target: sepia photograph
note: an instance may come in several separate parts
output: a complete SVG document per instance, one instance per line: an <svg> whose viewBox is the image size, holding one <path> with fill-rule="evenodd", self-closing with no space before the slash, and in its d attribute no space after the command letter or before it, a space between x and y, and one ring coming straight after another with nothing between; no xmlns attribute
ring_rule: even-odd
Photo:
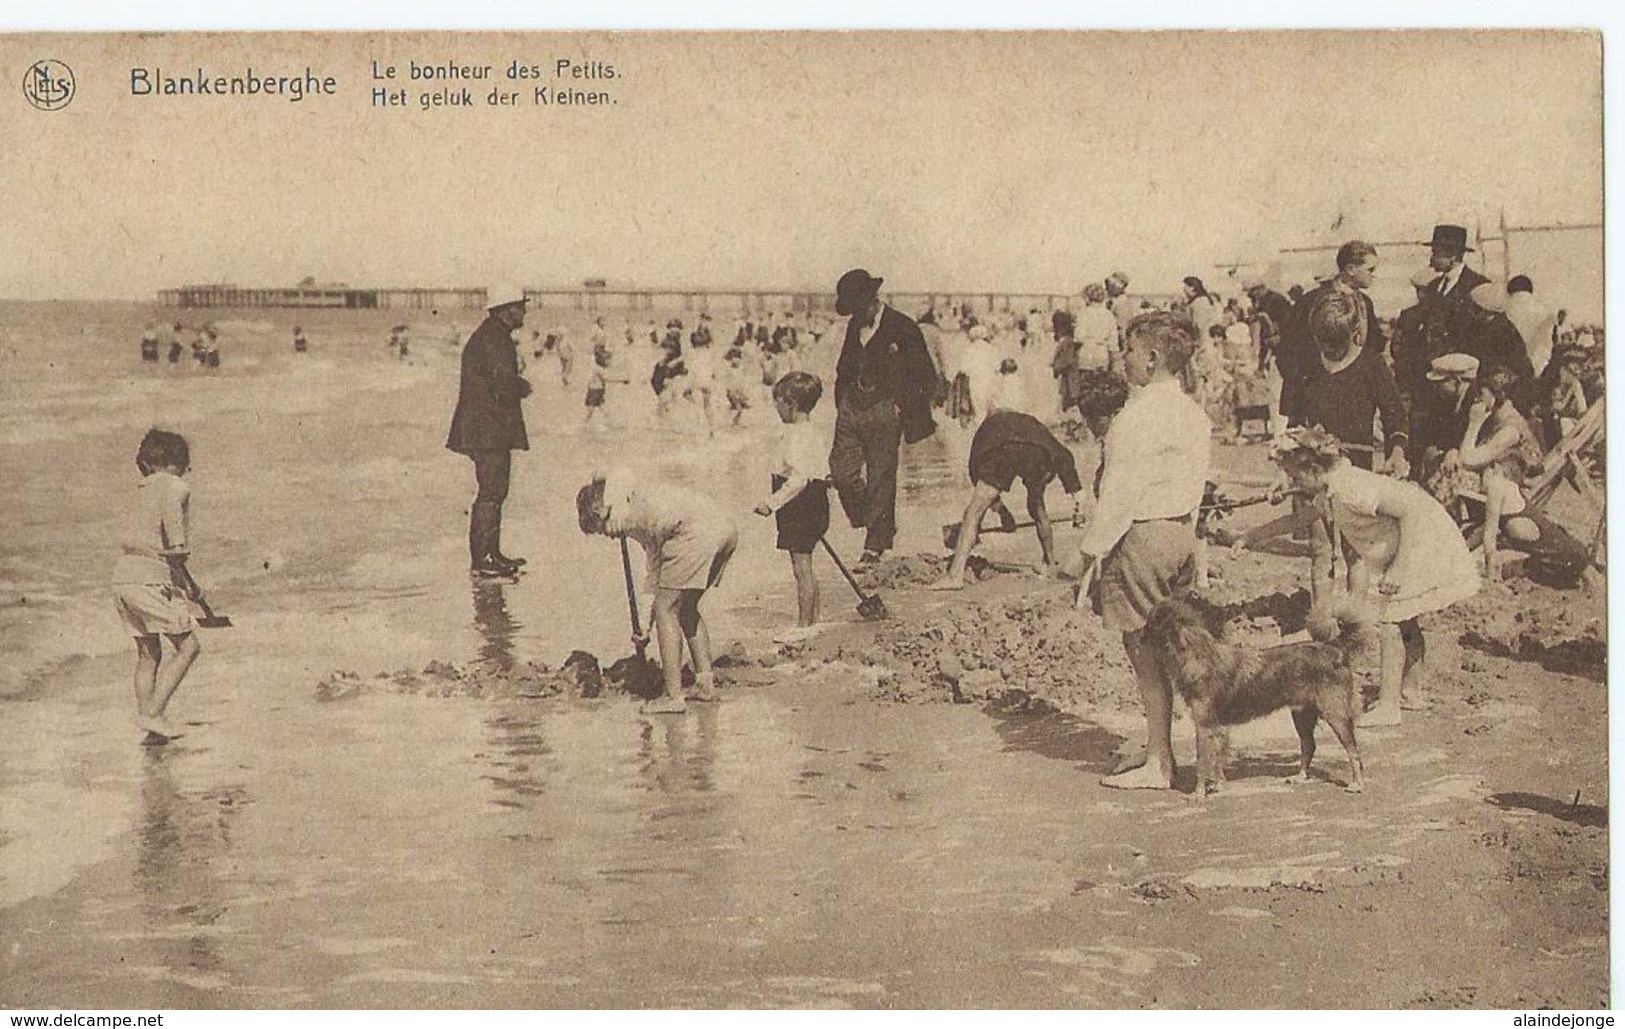
<svg viewBox="0 0 1625 1029"><path fill-rule="evenodd" d="M14 1011L529 1009L1601 1009L1611 1006L1602 32L1594 27L1387 30L0 31L0 470L0 720L0 1007Z"/></svg>

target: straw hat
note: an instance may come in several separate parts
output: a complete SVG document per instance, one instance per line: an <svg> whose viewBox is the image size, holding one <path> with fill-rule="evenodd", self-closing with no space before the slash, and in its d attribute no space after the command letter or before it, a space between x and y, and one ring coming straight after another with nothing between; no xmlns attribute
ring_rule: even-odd
<svg viewBox="0 0 1625 1029"><path fill-rule="evenodd" d="M1472 289L1469 295L1474 304L1486 311L1504 313L1507 308L1507 295L1505 287L1502 283L1492 281L1483 283Z"/></svg>
<svg viewBox="0 0 1625 1029"><path fill-rule="evenodd" d="M526 298L522 290L518 287L510 283L492 284L487 290L486 309L492 311L514 304L526 304Z"/></svg>
<svg viewBox="0 0 1625 1029"><path fill-rule="evenodd" d="M1457 352L1440 355L1432 360L1426 376L1430 381L1441 381L1458 377L1475 377L1480 367L1479 359L1471 355Z"/></svg>

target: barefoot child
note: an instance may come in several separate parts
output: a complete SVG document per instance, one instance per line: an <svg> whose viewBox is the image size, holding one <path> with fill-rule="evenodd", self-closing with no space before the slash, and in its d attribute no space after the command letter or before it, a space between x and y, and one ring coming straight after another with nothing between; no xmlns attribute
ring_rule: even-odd
<svg viewBox="0 0 1625 1029"><path fill-rule="evenodd" d="M1131 789L1170 789L1175 768L1171 742L1172 692L1142 637L1147 615L1157 604L1192 586L1195 572L1195 519L1209 474L1211 424L1202 408L1180 388L1197 341L1193 324L1174 312L1151 312L1136 317L1127 327L1122 358L1124 374L1133 392L1106 433L1098 502L1076 555L1066 564L1065 573L1080 577L1079 599L1091 595L1106 627L1120 632L1140 686L1147 727L1147 756L1101 781L1109 787Z"/></svg>
<svg viewBox="0 0 1625 1029"><path fill-rule="evenodd" d="M830 514L827 492L829 440L809 420L824 390L818 377L805 371L790 372L776 382L772 392L775 407L784 427L771 455L771 495L754 509L759 516L776 516L778 549L789 552L798 600L798 626L805 629L817 624L819 617L819 590L812 563L812 552L829 527Z"/></svg>
<svg viewBox="0 0 1625 1029"><path fill-rule="evenodd" d="M621 471L591 480L577 494L578 522L582 533L631 538L643 545L648 559L648 580L655 593L652 616L663 675L663 695L642 705L644 713L683 713L686 709L681 680L682 655L685 642L692 658L694 677L692 700L716 700L709 635L698 606L706 591L719 583L737 545L737 531L730 517L708 497L678 486L635 479Z"/></svg>
<svg viewBox="0 0 1625 1029"><path fill-rule="evenodd" d="M612 372L613 355L607 344L600 343L595 345L593 353L594 367L589 377L584 398L586 412L583 424L591 422L596 414L605 407L608 383L628 384L632 381L630 377Z"/></svg>
<svg viewBox="0 0 1625 1029"><path fill-rule="evenodd" d="M1339 440L1321 428L1291 429L1276 445L1276 459L1296 487L1313 497L1326 499L1342 538L1360 555L1377 582L1377 620L1381 623L1379 698L1358 726L1393 726L1401 723L1401 706L1423 706L1416 681L1426 648L1418 617L1443 609L1479 591L1478 570L1459 531L1445 508L1414 483L1384 476L1353 465L1343 453Z"/></svg>
<svg viewBox="0 0 1625 1029"><path fill-rule="evenodd" d="M968 470L974 488L965 509L950 565L944 577L927 587L933 590L962 590L970 552L976 544L983 516L996 504L1008 530L1015 526L1001 502L1001 495L1010 490L1018 476L1024 484L1028 514L1033 520L1041 551L1042 569L1046 575L1054 573L1054 539L1043 495L1050 481L1059 477L1064 491L1072 498L1072 518L1075 526L1081 525L1079 501L1081 484L1072 452L1037 419L1019 411L996 409L985 418L972 439Z"/></svg>
<svg viewBox="0 0 1625 1029"><path fill-rule="evenodd" d="M181 479L190 466L187 440L177 434L153 428L142 438L135 461L143 477L126 518L121 555L114 567L112 583L120 618L135 639L137 654L134 683L138 722L153 742L163 742L181 733L164 717L168 703L200 652L189 600L195 599L195 589L183 569L188 556L189 486ZM162 636L167 636L175 649L167 661L163 660Z"/></svg>

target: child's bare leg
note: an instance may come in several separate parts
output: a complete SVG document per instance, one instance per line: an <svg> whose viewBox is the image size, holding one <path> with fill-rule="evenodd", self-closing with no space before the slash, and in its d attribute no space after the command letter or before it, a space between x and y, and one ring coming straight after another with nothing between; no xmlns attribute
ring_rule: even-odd
<svg viewBox="0 0 1625 1029"><path fill-rule="evenodd" d="M679 623L690 652L695 675L694 695L697 700L715 700L714 681L710 642L707 628L698 606L704 590L683 590L678 610Z"/></svg>
<svg viewBox="0 0 1625 1029"><path fill-rule="evenodd" d="M979 526L984 515L999 498L999 491L992 485L979 482L974 485L972 497L967 505L960 525L960 529L949 568L942 578L929 585L928 589L945 590L958 589L962 587L970 553L978 540Z"/></svg>
<svg viewBox="0 0 1625 1029"><path fill-rule="evenodd" d="M1370 588L1370 565L1350 548L1345 555L1347 563L1346 587L1351 598L1363 598L1367 596Z"/></svg>
<svg viewBox="0 0 1625 1029"><path fill-rule="evenodd" d="M175 651L168 661L160 665L147 715L162 721L168 703L202 650L195 633L189 633L170 637L175 646Z"/></svg>
<svg viewBox="0 0 1625 1029"><path fill-rule="evenodd" d="M1103 786L1126 789L1171 789L1175 767L1171 744L1172 698L1171 689L1158 672L1153 654L1144 643L1140 632L1130 632L1123 635L1124 645L1138 680L1147 726L1147 749L1144 757L1130 761L1114 774L1101 780Z"/></svg>
<svg viewBox="0 0 1625 1029"><path fill-rule="evenodd" d="M1379 628L1379 695L1375 704L1357 720L1357 727L1387 727L1401 724L1400 696L1405 668L1406 649L1402 640L1399 625L1384 622Z"/></svg>
<svg viewBox="0 0 1625 1029"><path fill-rule="evenodd" d="M1490 583L1500 582L1497 556L1502 514L1505 506L1503 493L1495 477L1486 476L1485 490L1486 498L1486 506L1483 537L1483 560L1485 576Z"/></svg>
<svg viewBox="0 0 1625 1029"><path fill-rule="evenodd" d="M798 625L805 627L812 626L818 623L819 617L820 596L811 553L791 553L791 562L797 590L798 612Z"/></svg>
<svg viewBox="0 0 1625 1029"><path fill-rule="evenodd" d="M1333 573L1333 563L1331 538L1327 522L1318 516L1309 522L1309 537L1311 556L1311 602L1319 602L1325 595L1327 585Z"/></svg>
<svg viewBox="0 0 1625 1029"><path fill-rule="evenodd" d="M685 710L682 697L681 680L683 637L679 619L679 610L683 591L666 587L658 587L653 607L653 618L662 668L663 697L645 705L645 710L655 713L676 713Z"/></svg>
<svg viewBox="0 0 1625 1029"><path fill-rule="evenodd" d="M157 635L134 637L138 653L134 676L134 692L139 717L145 718L151 714L151 706L156 686L156 677L162 655L161 640Z"/></svg>
<svg viewBox="0 0 1625 1029"><path fill-rule="evenodd" d="M1404 651L1404 659L1401 677L1400 703L1402 708L1424 709L1428 706L1420 686L1426 654L1425 639L1416 618L1398 624Z"/></svg>
<svg viewBox="0 0 1625 1029"><path fill-rule="evenodd" d="M1043 487L1029 487L1027 493L1027 511L1034 524L1041 550L1042 567L1047 570L1054 562L1054 533L1050 523L1044 498Z"/></svg>

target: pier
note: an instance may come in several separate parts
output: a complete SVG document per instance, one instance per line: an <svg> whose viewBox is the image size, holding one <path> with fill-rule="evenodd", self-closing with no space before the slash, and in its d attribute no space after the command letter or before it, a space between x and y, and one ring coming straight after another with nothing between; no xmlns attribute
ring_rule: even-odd
<svg viewBox="0 0 1625 1029"><path fill-rule="evenodd" d="M535 309L597 311L688 311L734 318L773 313L833 313L834 290L769 288L655 287L598 286L590 284L574 287L527 287L523 291ZM308 308L431 310L483 309L486 299L485 287L356 287L343 284L317 285L308 283L290 287L246 287L229 284L188 285L159 290L156 298L162 306L182 308ZM943 291L882 291L882 300L912 314L930 307L944 313L957 304L985 313L1069 310L1082 304L1075 292Z"/></svg>

